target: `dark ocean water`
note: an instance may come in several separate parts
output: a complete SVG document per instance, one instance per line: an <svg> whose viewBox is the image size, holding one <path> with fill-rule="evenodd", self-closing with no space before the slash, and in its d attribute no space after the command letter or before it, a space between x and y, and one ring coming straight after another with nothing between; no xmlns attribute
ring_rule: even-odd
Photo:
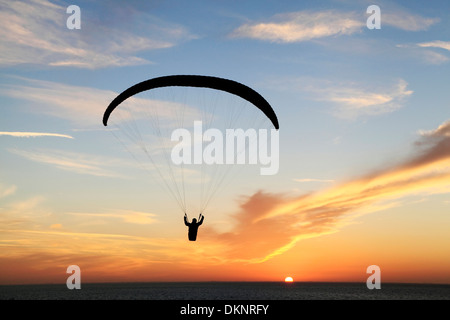
<svg viewBox="0 0 450 320"><path fill-rule="evenodd" d="M450 300L450 285L412 284L382 284L380 289L369 290L364 283L306 283L250 282L201 282L197 283L112 283L82 284L79 290L69 290L65 284L33 285L22 285L0 286L0 300L375 300Z"/></svg>

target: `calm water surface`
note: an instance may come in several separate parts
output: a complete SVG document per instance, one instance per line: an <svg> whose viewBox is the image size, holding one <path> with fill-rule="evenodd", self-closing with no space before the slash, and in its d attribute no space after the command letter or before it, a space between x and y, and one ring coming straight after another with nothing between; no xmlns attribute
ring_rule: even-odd
<svg viewBox="0 0 450 320"><path fill-rule="evenodd" d="M82 284L81 290L68 290L65 284L0 286L0 300L46 300L50 299L67 300L112 300L116 299L125 300L325 300L362 300L423 300L427 299L450 300L450 285L404 284L383 284L380 290L369 290L364 283L296 283L260 282L205 282L201 283L114 283Z"/></svg>

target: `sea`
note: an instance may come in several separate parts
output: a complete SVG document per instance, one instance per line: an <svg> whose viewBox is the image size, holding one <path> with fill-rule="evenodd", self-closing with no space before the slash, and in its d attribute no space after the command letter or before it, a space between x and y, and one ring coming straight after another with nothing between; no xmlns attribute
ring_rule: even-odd
<svg viewBox="0 0 450 320"><path fill-rule="evenodd" d="M450 300L450 285L426 284L382 283L380 289L368 289L365 283L347 283L303 282L286 283L281 282L148 282L146 283L82 283L80 289L68 289L66 284L16 285L0 285L0 300L238 300L242 301L257 300Z"/></svg>
<svg viewBox="0 0 450 320"><path fill-rule="evenodd" d="M313 283L297 282L293 283L271 282L195 282L164 283L82 283L80 289L68 289L65 284L19 285L0 285L0 306L4 314L11 315L17 318L40 317L60 319L69 316L105 319L138 317L152 319L247 319L301 319L313 317L326 318L360 319L369 316L384 316L404 318L416 318L422 314L428 319L431 314L446 314L450 297L450 285L424 284L381 284L381 289L368 289L365 283Z"/></svg>

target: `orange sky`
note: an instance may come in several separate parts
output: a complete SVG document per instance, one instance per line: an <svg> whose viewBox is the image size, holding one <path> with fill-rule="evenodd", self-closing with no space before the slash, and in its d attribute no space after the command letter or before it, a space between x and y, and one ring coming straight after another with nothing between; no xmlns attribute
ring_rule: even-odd
<svg viewBox="0 0 450 320"><path fill-rule="evenodd" d="M68 29L66 0L14 1L0 0L0 101L0 284L66 283L68 265L80 266L82 282L153 281L282 281L289 275L296 281L366 281L368 265L379 265L382 282L415 282L450 283L450 89L449 1L385 1L381 3L381 30L367 27L369 2L363 1L288 1L231 2L227 1L124 1L105 6L95 1L80 1L81 29ZM233 80L252 88L272 106L280 123L279 144L272 143L278 174L263 176L259 170L268 164L235 166L224 184L220 173L192 167L177 167L169 158L172 129L189 128L200 119L212 129L273 127L260 108L246 108L240 96L205 88L172 87L134 95L113 112L117 126L101 123L106 108L119 93L142 81L172 74L208 75ZM183 216L186 211L191 219L202 211L205 217L196 242L189 242ZM187 195L198 187L201 197ZM118 137L122 131L134 144ZM161 163L147 157L161 155ZM174 190L164 190L171 183Z"/></svg>
<svg viewBox="0 0 450 320"><path fill-rule="evenodd" d="M19 219L14 212L36 211L39 200L3 208L3 225L10 227L2 230L2 251L0 255L0 284L63 282L67 277L65 271L68 265L75 264L81 267L83 282L122 281L279 281L290 275L297 281L366 281L366 267L373 264L381 267L382 281L450 283L450 247L448 206L449 202L445 195L450 189L450 121L435 130L423 134L417 144L416 154L398 163L349 180L319 192L298 196L260 192L241 198L240 209L229 217L230 230L220 231L207 224L201 227L198 242L186 242L184 225L176 227L183 236L156 237L150 233L146 235L85 232L75 232L58 224L45 226L24 215ZM151 217L128 212L123 212L128 219L151 221ZM41 208L40 214L43 218L47 213Z"/></svg>

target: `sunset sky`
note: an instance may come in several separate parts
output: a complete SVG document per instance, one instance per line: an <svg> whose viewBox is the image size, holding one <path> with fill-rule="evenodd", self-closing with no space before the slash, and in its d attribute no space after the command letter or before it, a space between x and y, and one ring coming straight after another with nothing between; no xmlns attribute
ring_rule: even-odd
<svg viewBox="0 0 450 320"><path fill-rule="evenodd" d="M296 281L367 281L366 267L379 265L382 282L450 283L450 3L446 1L222 1L18 1L0 0L0 248L0 284L66 283L68 265L79 265L83 282L156 281L282 281L289 275ZM196 242L189 242L182 212L162 185L151 178L102 122L103 112L114 97L128 87L145 79L172 74L201 74L236 80L256 90L271 104L279 119L280 163L278 174L265 176L248 167L236 173L209 204ZM81 29L68 30L66 8L75 3L81 10ZM375 4L381 8L381 29L367 28L368 7ZM190 219L199 212L188 212Z"/></svg>

